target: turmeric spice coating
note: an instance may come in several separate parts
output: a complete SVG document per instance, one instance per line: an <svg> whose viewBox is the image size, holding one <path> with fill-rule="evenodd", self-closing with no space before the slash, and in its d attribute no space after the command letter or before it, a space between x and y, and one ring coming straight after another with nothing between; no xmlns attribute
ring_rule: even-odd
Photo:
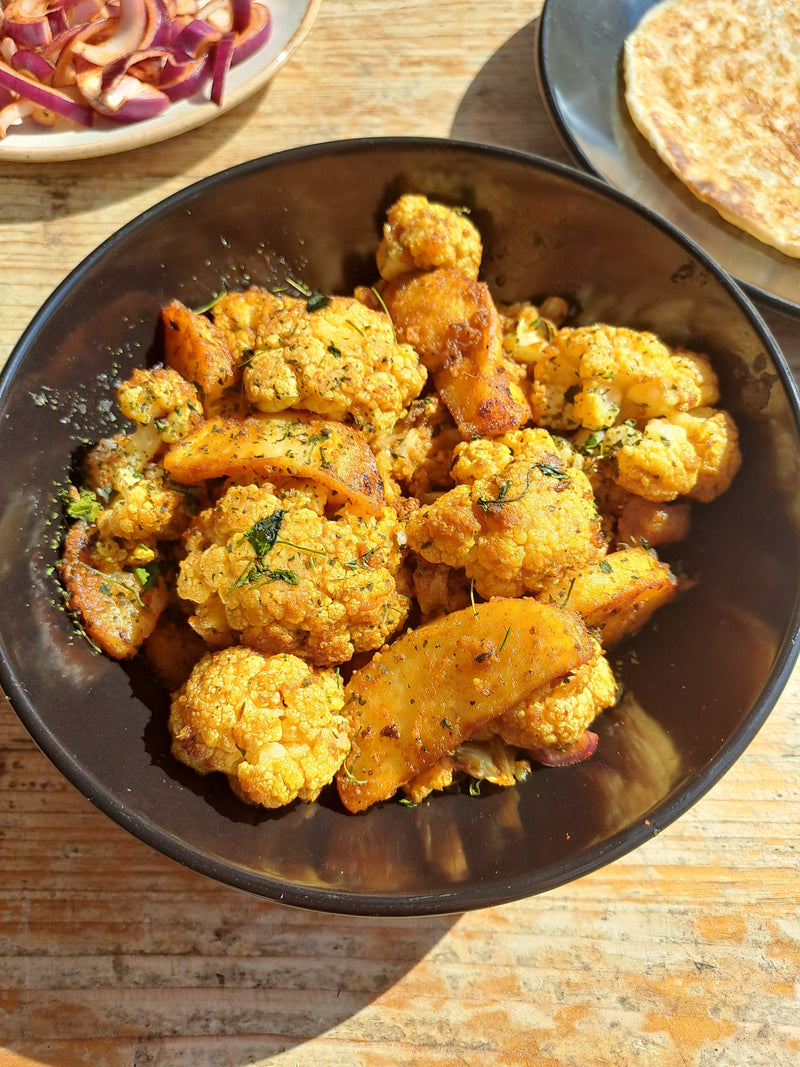
<svg viewBox="0 0 800 1067"><path fill-rule="evenodd" d="M172 755L200 774L223 774L242 801L270 808L314 800L330 785L353 813L399 794L413 804L463 779L511 788L537 764L566 765L590 758L598 741L591 724L621 696L607 654L679 594L679 581L656 551L690 536L692 509L708 504L730 487L741 461L736 423L719 405L719 383L708 358L623 326L572 323L565 298L498 304L480 278L482 240L467 211L409 193L390 206L377 244L375 282L346 295L317 293L299 282L223 294L203 313L173 300L163 310L163 360L119 383L117 401L131 428L92 446L66 506L70 522L59 567L67 604L97 648L115 659L144 658L171 693Z"/></svg>

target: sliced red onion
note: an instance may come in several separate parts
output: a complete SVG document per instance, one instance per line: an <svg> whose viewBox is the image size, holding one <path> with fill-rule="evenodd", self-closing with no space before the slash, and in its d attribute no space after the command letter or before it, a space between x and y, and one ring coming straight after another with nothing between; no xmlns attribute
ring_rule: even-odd
<svg viewBox="0 0 800 1067"><path fill-rule="evenodd" d="M76 42L73 46L73 51L92 63L101 67L122 57L127 54L140 48L145 37L148 24L149 11L145 0L126 0L125 4L121 5L119 16L115 21L115 26L111 36L97 44L85 41Z"/></svg>
<svg viewBox="0 0 800 1067"><path fill-rule="evenodd" d="M164 65L168 58L168 53L162 48L148 48L130 54L102 68L102 90L108 90L113 86L125 75L131 73L141 81L151 84L159 84L161 78Z"/></svg>
<svg viewBox="0 0 800 1067"><path fill-rule="evenodd" d="M168 9L164 0L148 0L150 13L148 33L149 47L166 47L170 44L171 36L171 19Z"/></svg>
<svg viewBox="0 0 800 1067"><path fill-rule="evenodd" d="M16 51L11 60L11 65L14 70L30 74L36 79L46 85L50 85L56 68L40 53L31 49L20 48Z"/></svg>
<svg viewBox="0 0 800 1067"><path fill-rule="evenodd" d="M54 64L56 71L54 78L54 85L66 86L74 84L76 62L81 62L81 58L75 53L75 46L86 38L94 35L100 28L110 25L110 20L102 18L89 25L69 28L42 51L45 57Z"/></svg>
<svg viewBox="0 0 800 1067"><path fill-rule="evenodd" d="M251 0L232 0L232 11L231 15L233 31L238 34L245 32L252 22L252 5Z"/></svg>
<svg viewBox="0 0 800 1067"><path fill-rule="evenodd" d="M229 32L233 29L232 0L209 0L201 4L197 12L197 17L208 22L221 33Z"/></svg>
<svg viewBox="0 0 800 1067"><path fill-rule="evenodd" d="M193 19L183 26L180 32L173 41L173 47L176 52L182 53L193 58L197 58L220 39L221 33L206 21L199 19Z"/></svg>
<svg viewBox="0 0 800 1067"><path fill-rule="evenodd" d="M247 59L265 45L271 35L272 27L272 21L269 9L261 3L253 3L251 11L251 21L247 28L237 35L232 62L233 67Z"/></svg>
<svg viewBox="0 0 800 1067"><path fill-rule="evenodd" d="M209 75L209 57L205 55L195 59L187 59L184 63L169 59L165 65L158 88L173 101L184 99L195 94L207 83Z"/></svg>
<svg viewBox="0 0 800 1067"><path fill-rule="evenodd" d="M0 0L0 139L26 116L43 125L59 121L58 116L81 125L91 125L94 112L116 122L135 122L160 114L171 102L194 95L210 82L210 98L216 105L222 104L229 70L261 48L271 35L271 18L268 6L254 0L25 0Z"/></svg>
<svg viewBox="0 0 800 1067"><path fill-rule="evenodd" d="M50 13L51 19L63 22L65 28L69 26L74 27L80 27L85 26L99 19L108 17L109 12L103 0L63 0Z"/></svg>
<svg viewBox="0 0 800 1067"><path fill-rule="evenodd" d="M34 110L36 105L29 101L18 99L0 107L0 137L4 137L7 133L10 127L19 123L31 115ZM3 90L0 89L0 104L3 100Z"/></svg>
<svg viewBox="0 0 800 1067"><path fill-rule="evenodd" d="M27 100L40 107L50 110L79 125L90 126L93 120L92 110L65 92L50 86L45 86L29 77L15 71L7 64L0 62L0 86L18 94L23 100Z"/></svg>
<svg viewBox="0 0 800 1067"><path fill-rule="evenodd" d="M154 117L163 112L171 103L170 99L162 92L149 84L141 82L131 75L124 75L113 87L101 93L93 103L94 108L105 117L124 123L140 121Z"/></svg>
<svg viewBox="0 0 800 1067"><path fill-rule="evenodd" d="M547 748L545 747L527 752L531 758L544 765L552 767L561 767L573 765L591 757L597 748L598 740L598 735L591 731L585 730L582 736L570 746L565 749Z"/></svg>
<svg viewBox="0 0 800 1067"><path fill-rule="evenodd" d="M232 62L235 40L234 35L230 33L222 35L215 48L212 71L212 78L210 94L211 101L217 105L221 105L224 94L226 78Z"/></svg>
<svg viewBox="0 0 800 1067"><path fill-rule="evenodd" d="M41 47L49 42L52 36L50 23L47 16L46 3L35 0L9 0L3 7L3 34L12 39L19 47L34 48Z"/></svg>

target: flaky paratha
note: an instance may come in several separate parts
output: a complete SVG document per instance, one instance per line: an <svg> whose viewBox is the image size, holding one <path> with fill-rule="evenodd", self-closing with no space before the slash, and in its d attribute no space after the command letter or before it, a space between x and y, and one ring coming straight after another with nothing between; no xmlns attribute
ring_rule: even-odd
<svg viewBox="0 0 800 1067"><path fill-rule="evenodd" d="M669 168L701 200L715 208L723 218L789 256L800 257L800 0L664 0L650 9L624 43L625 100L634 123Z"/></svg>

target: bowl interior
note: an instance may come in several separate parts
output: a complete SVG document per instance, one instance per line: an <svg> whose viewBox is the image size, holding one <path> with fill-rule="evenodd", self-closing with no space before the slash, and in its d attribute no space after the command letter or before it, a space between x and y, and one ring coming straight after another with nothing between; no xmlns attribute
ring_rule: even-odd
<svg viewBox="0 0 800 1067"><path fill-rule="evenodd" d="M311 147L243 165L201 182L144 214L107 241L51 297L17 346L0 380L0 493L6 504L0 524L0 679L17 712L39 745L71 781L110 816L168 856L230 884L294 905L354 913L406 914L460 911L530 895L577 877L641 843L693 803L732 763L764 720L792 667L798 623L798 402L790 376L760 320L732 283L690 243L615 192L570 170L516 153L456 143L399 139ZM122 666L93 652L64 612L52 572L61 531L61 493L83 444L121 429L113 403L115 382L157 357L159 309L175 296L196 307L224 288L282 283L289 275L323 291L344 292L375 279L374 252L384 209L404 191L417 191L469 208L485 240L484 278L503 300L569 295L585 322L600 320L654 330L668 340L708 352L722 380L723 402L741 426L744 466L732 489L715 503L695 508L692 538L668 559L698 581L690 593L658 614L655 623L611 656L628 693L621 706L601 719L599 748L593 760L568 769L537 768L518 789L440 796L413 809L391 802L358 817L345 814L333 796L273 814L239 804L218 776L199 778L169 757L166 696L137 665Z"/></svg>

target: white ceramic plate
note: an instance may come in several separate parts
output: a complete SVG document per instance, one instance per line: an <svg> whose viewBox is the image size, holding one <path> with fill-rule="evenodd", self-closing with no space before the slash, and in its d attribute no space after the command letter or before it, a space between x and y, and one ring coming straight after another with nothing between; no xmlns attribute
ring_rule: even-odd
<svg viewBox="0 0 800 1067"><path fill-rule="evenodd" d="M698 200L666 167L631 122L624 100L620 58L625 39L656 0L546 0L538 27L537 67L542 95L556 127L569 151L583 166L677 226L750 290L752 295L792 314L800 312L800 261L783 254L723 220L712 208Z"/></svg>
<svg viewBox="0 0 800 1067"><path fill-rule="evenodd" d="M11 128L7 137L0 142L0 161L38 162L90 158L122 152L162 141L202 125L231 109L265 85L309 33L322 0L265 0L272 16L272 32L264 47L229 72L224 99L220 106L210 102L208 87L188 100L177 102L157 117L128 125L103 124L92 128L54 131L27 122Z"/></svg>

